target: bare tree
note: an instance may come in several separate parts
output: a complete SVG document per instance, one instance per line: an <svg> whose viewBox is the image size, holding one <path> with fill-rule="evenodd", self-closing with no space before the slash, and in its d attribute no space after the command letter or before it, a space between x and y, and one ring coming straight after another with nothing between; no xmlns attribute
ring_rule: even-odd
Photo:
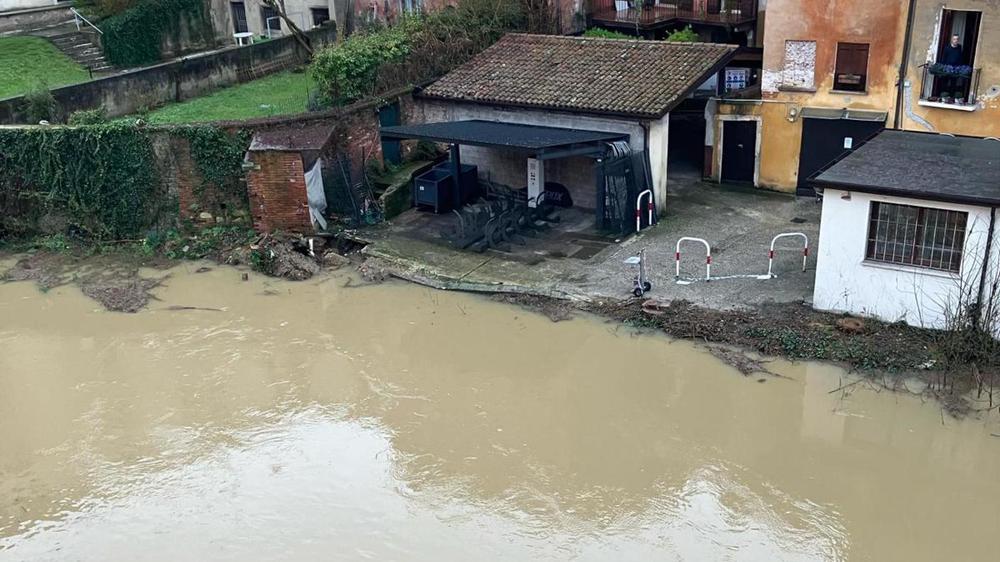
<svg viewBox="0 0 1000 562"><path fill-rule="evenodd" d="M263 0L265 5L273 9L289 28L296 40L306 51L311 58L314 54L310 40L305 34L287 15L284 0Z"/></svg>

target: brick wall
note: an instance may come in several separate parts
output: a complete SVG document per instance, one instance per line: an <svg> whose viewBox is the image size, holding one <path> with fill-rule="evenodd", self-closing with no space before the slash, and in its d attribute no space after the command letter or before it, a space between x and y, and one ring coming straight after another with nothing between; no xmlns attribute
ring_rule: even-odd
<svg viewBox="0 0 1000 562"><path fill-rule="evenodd" d="M298 152L261 151L250 153L250 160L256 167L247 174L248 193L254 228L259 232L272 232L277 231L306 233L313 231L309 212L302 158Z"/></svg>
<svg viewBox="0 0 1000 562"><path fill-rule="evenodd" d="M205 183L193 158L188 139L173 133L168 129L151 132L150 137L155 156L157 171L167 195L176 202L176 210L179 217L185 220L197 220L201 212L207 212L216 217L231 218L238 214L245 214L246 206L246 199L241 199L233 194L231 189L221 189L217 186Z"/></svg>

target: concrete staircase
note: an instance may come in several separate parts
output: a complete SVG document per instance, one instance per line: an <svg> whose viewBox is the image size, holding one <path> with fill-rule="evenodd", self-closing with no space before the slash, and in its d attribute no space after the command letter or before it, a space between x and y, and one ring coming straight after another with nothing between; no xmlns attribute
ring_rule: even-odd
<svg viewBox="0 0 1000 562"><path fill-rule="evenodd" d="M90 69L95 73L106 73L113 70L112 66L106 61L97 36L89 33L77 32L74 25L71 31L60 34L49 36L48 39L61 51L82 66Z"/></svg>
<svg viewBox="0 0 1000 562"><path fill-rule="evenodd" d="M108 73L114 70L104 57L104 53L101 49L100 40L97 35L76 30L76 25L70 25L51 29L45 34L45 38L49 40L58 49L85 68L88 68L96 74Z"/></svg>
<svg viewBox="0 0 1000 562"><path fill-rule="evenodd" d="M99 35L95 32L89 32L77 29L75 24L71 22L65 24L31 32L31 35L43 37L49 40L62 52L82 66L89 69L95 74L105 74L115 71L105 58L100 43Z"/></svg>

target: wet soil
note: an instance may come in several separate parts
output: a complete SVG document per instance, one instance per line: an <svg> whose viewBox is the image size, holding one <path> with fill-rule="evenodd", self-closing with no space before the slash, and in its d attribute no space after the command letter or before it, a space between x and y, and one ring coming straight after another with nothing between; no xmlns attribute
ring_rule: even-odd
<svg viewBox="0 0 1000 562"><path fill-rule="evenodd" d="M154 297L150 291L161 284L166 275L147 277L140 274L140 268L164 269L172 265L172 261L154 257L138 258L134 256L127 258L122 254L86 255L42 251L21 257L8 269L0 273L0 282L33 281L41 291L46 292L62 285L75 285L87 296L95 300L111 311L133 313L143 309Z"/></svg>
<svg viewBox="0 0 1000 562"><path fill-rule="evenodd" d="M63 285L74 285L109 311L135 313L157 298L150 292L163 282L164 276L142 276L141 269L165 270L187 259L208 259L224 265L248 267L267 276L297 281L310 279L324 269L336 269L352 263L351 253L356 255L357 248L346 242L315 238L311 247L306 239L293 236L261 235L247 245L244 236L233 235L228 231L221 237L207 242L196 236L169 242L155 252L147 252L139 245L101 246L80 243L69 245L61 251L36 249L25 255L0 253L0 258L17 257L16 262L5 271L0 266L0 282L32 281L44 292ZM202 248L191 248L200 243Z"/></svg>
<svg viewBox="0 0 1000 562"><path fill-rule="evenodd" d="M567 319L577 312L594 314L632 328L658 330L674 338L691 340L706 344L708 351L746 376L773 375L764 357L781 357L796 360L829 361L866 376L855 384L913 393L907 385L919 380L918 394L936 399L947 413L955 417L962 417L974 411L997 409L1000 402L1000 364L980 365L959 361L944 361L941 350L943 333L897 324L816 311L803 304L779 303L736 310L718 310L701 307L685 301L663 302L637 299L583 303L535 296L505 294L494 296L500 301L521 306L544 315L555 321Z"/></svg>

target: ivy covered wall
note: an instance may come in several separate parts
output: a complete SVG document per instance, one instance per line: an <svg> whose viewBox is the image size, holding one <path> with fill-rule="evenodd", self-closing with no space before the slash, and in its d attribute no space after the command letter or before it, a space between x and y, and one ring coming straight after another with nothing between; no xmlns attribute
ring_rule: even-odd
<svg viewBox="0 0 1000 562"><path fill-rule="evenodd" d="M114 65L124 67L142 66L156 63L163 59L165 54L175 55L183 51L208 47L214 42L214 33L206 2L202 0L139 0L136 5L101 22L103 50L108 60Z"/></svg>
<svg viewBox="0 0 1000 562"><path fill-rule="evenodd" d="M243 154L249 145L250 132L231 132L211 126L198 126L157 129L114 124L79 127L0 129L0 239L30 236L51 231L72 231L89 238L105 240L128 239L144 236L149 230L206 211L216 214L245 212L248 205L242 167Z"/></svg>

